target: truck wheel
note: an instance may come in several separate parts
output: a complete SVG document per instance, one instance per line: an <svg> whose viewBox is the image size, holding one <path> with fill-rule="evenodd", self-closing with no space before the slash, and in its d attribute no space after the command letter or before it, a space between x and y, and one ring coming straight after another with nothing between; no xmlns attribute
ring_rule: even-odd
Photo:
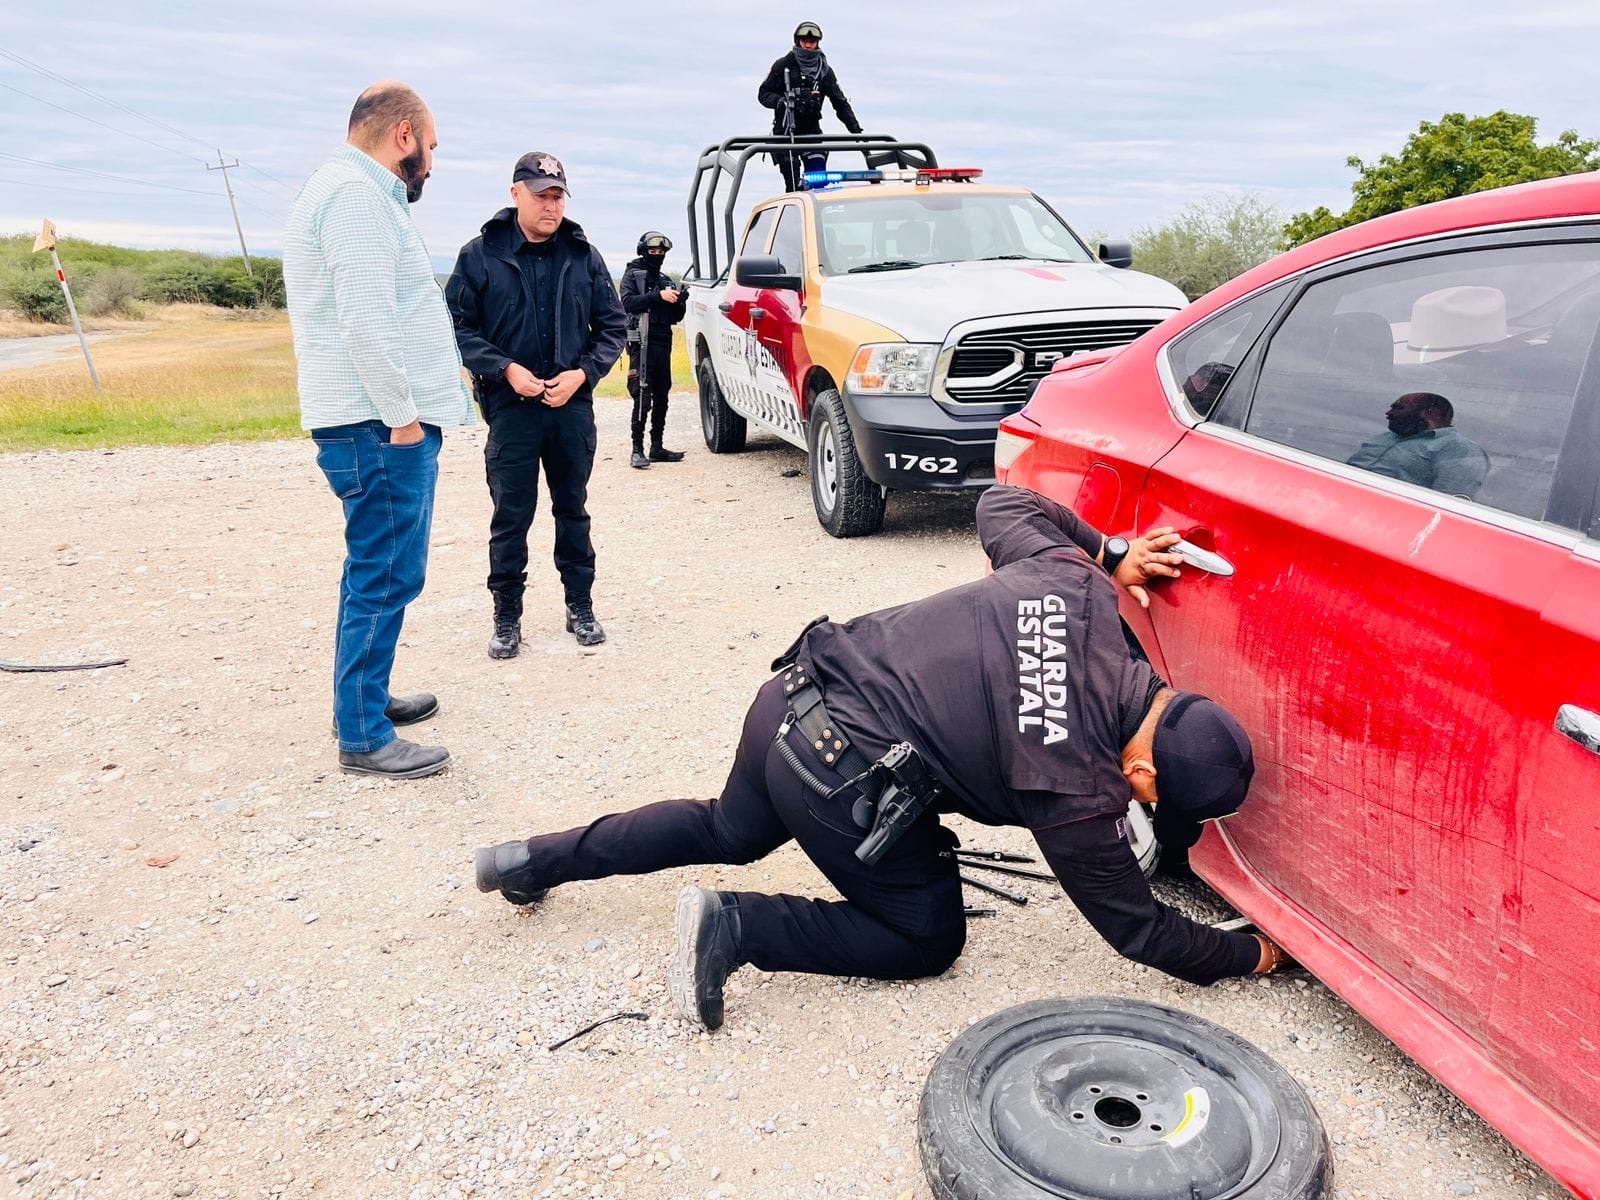
<svg viewBox="0 0 1600 1200"><path fill-rule="evenodd" d="M1324 1195L1332 1181L1329 1141L1305 1090L1261 1050L1216 1024L1185 1012L1135 1000L1092 997L1035 1001L996 1014L971 1027L953 1041L932 1069L924 1091L919 1120L919 1146L925 1172L936 1200L1215 1200L1313 1200Z"/></svg>
<svg viewBox="0 0 1600 1200"><path fill-rule="evenodd" d="M817 394L812 401L809 429L809 463L812 495L817 518L826 531L836 538L847 538L878 533L882 528L885 504L884 491L868 477L856 452L843 401L836 389L828 389Z"/></svg>
<svg viewBox="0 0 1600 1200"><path fill-rule="evenodd" d="M697 372L702 428L705 444L710 451L717 454L738 452L745 448L747 433L746 419L733 411L726 402L717 381L710 359L701 360Z"/></svg>

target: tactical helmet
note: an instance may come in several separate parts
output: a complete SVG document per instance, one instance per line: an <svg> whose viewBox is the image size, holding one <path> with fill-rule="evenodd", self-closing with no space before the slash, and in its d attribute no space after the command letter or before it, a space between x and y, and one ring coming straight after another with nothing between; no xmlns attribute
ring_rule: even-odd
<svg viewBox="0 0 1600 1200"><path fill-rule="evenodd" d="M820 42L823 36L821 28L817 23L810 21L803 21L796 27L793 40L797 45L801 37L814 38Z"/></svg>
<svg viewBox="0 0 1600 1200"><path fill-rule="evenodd" d="M648 231L640 236L636 249L636 255L644 256L649 250L659 248L665 253L671 250L672 242L666 235L657 231Z"/></svg>

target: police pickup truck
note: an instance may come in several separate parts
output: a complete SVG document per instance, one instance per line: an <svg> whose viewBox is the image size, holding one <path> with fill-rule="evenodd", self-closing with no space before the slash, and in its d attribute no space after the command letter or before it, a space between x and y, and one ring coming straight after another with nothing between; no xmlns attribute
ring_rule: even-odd
<svg viewBox="0 0 1600 1200"><path fill-rule="evenodd" d="M840 539L879 532L889 491L980 489L994 482L994 445L998 421L1023 407L1037 381L1063 358L1126 344L1187 303L1177 287L1132 270L1128 244L1108 242L1091 251L1047 203L1026 189L985 185L974 168L940 168L928 146L865 134L728 139L701 154L689 198L690 250L685 331L697 379L705 442L714 454L743 450L750 422L807 451L814 510L824 529ZM819 167L822 154L846 151L862 155L865 170L806 170L803 189L758 202L735 240L734 205L745 169L758 155L797 152Z"/></svg>

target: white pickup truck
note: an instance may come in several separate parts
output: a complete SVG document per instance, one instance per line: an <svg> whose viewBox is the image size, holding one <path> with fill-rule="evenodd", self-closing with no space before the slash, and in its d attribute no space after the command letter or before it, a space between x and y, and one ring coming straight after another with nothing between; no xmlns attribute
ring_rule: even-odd
<svg viewBox="0 0 1600 1200"><path fill-rule="evenodd" d="M851 151L864 155L868 169L809 172L806 189L759 202L734 246L733 207L745 166L757 155L788 148L769 137L732 139L707 149L697 167L689 202L692 264L687 280L686 339L697 377L705 442L715 454L742 450L750 422L806 450L816 517L830 535L847 538L879 531L889 491L984 488L994 482L994 443L998 421L1023 407L1037 381L1063 358L1126 344L1187 303L1177 287L1131 269L1127 243L1102 243L1094 253L1046 203L1027 189L985 185L973 169L939 169L926 146L869 134L799 139L808 153ZM714 205L721 182L729 178L719 237Z"/></svg>

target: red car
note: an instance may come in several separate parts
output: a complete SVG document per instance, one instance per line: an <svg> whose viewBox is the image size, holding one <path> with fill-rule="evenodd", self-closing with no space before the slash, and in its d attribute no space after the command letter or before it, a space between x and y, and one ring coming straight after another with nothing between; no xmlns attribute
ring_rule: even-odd
<svg viewBox="0 0 1600 1200"><path fill-rule="evenodd" d="M1600 485L1600 173L1481 193L1376 219L1288 252L1218 289L1121 350L1061 362L998 435L998 477L1062 501L1111 534L1174 525L1197 550L1180 579L1154 587L1149 612L1126 604L1124 619L1158 671L1177 686L1209 693L1239 716L1253 736L1259 769L1245 810L1209 830L1190 858L1200 876L1578 1196L1600 1198Z"/></svg>

